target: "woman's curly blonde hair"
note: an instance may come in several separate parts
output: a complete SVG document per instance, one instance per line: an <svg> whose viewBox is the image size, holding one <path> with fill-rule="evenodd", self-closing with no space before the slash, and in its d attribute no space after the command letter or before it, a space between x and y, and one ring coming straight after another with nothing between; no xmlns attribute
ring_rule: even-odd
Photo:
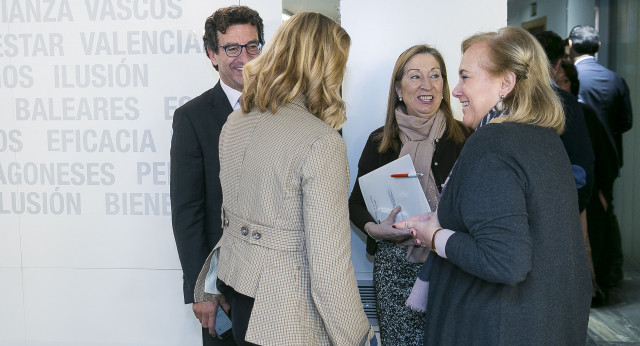
<svg viewBox="0 0 640 346"><path fill-rule="evenodd" d="M344 75L351 41L346 31L334 21L319 13L304 12L294 15L280 26L273 38L260 56L245 65L243 70L244 84L242 99L242 112L247 113L256 107L261 112L268 110L274 114L277 108L289 102L297 95L305 95L308 111L336 129L340 129L346 121L346 106L340 94L340 89Z"/></svg>

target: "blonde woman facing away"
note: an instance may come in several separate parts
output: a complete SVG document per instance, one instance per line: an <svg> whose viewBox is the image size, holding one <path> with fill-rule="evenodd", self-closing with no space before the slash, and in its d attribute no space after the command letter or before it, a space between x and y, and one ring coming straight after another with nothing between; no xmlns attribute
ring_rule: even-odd
<svg viewBox="0 0 640 346"><path fill-rule="evenodd" d="M346 31L329 18L317 13L299 13L283 23L260 56L244 66L244 86L241 111L232 112L223 128L220 137L220 177L223 194L223 236L201 272L195 300L215 299L208 294L219 290L230 305L235 340L241 345L375 345L374 333L364 313L350 256L350 224L348 214L349 174L345 144L337 131L345 122L345 105L340 96L340 88L345 70L351 40ZM217 274L211 265L217 257Z"/></svg>

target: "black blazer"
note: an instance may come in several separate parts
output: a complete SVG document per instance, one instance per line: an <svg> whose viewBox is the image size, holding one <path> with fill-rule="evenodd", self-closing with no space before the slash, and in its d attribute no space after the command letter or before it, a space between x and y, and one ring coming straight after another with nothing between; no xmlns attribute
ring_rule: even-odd
<svg viewBox="0 0 640 346"><path fill-rule="evenodd" d="M564 146L572 165L580 166L585 171L586 177L586 181L585 185L578 189L579 210L581 211L585 209L591 196L592 190L594 183L594 156L588 130L582 109L576 98L573 94L554 86L555 91L561 100L565 117L565 129L561 137Z"/></svg>
<svg viewBox="0 0 640 346"><path fill-rule="evenodd" d="M615 148L608 138L604 127L598 118L593 108L586 104L580 103L584 114L594 154L594 185L591 199L598 198L598 193L602 192L608 202L613 199L613 185L618 173L618 164L616 156Z"/></svg>
<svg viewBox="0 0 640 346"><path fill-rule="evenodd" d="M456 143L451 139L447 138L449 135L448 127L441 138L436 143L431 167L438 190L441 191L444 184L463 147L464 143ZM398 158L401 151L390 149L381 155L378 151L380 142L376 137L383 131L383 127L381 127L371 133L365 145L358 164L358 171L357 178L372 171ZM349 199L349 205L350 219L357 228L364 232L364 225L368 222L376 222L373 217L369 214L357 179ZM374 255L377 250L377 243L373 238L367 235L367 243L366 250L370 255ZM461 122L457 121L458 126L462 129L463 134L468 138L472 134L473 130L463 125Z"/></svg>
<svg viewBox="0 0 640 346"><path fill-rule="evenodd" d="M624 80L617 74L601 65L594 59L588 58L577 63L576 67L580 84L579 99L590 106L594 109L616 151L618 162L618 167L622 167L623 163L622 143L621 134L632 127L632 120L633 116L632 111L628 86Z"/></svg>
<svg viewBox="0 0 640 346"><path fill-rule="evenodd" d="M199 273L208 255L222 235L221 218L222 193L219 178L219 168L218 145L220 132L228 116L233 110L219 82L214 87L175 110L173 121L173 133L170 152L171 164L170 196L171 202L173 231L183 272L184 286L184 300L186 304L194 302L194 288Z"/></svg>

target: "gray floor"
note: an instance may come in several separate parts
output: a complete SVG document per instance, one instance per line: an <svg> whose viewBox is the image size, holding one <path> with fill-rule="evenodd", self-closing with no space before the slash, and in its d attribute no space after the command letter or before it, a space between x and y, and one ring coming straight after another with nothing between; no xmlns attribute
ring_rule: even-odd
<svg viewBox="0 0 640 346"><path fill-rule="evenodd" d="M587 342L587 346L600 345L640 345L640 270L636 265L628 264L625 267L625 277L623 283L610 291L610 303L605 306L591 309Z"/></svg>

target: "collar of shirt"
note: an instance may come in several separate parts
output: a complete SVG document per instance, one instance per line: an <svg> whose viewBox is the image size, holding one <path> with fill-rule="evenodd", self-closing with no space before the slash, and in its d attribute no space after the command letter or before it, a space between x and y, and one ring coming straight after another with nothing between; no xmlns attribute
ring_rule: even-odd
<svg viewBox="0 0 640 346"><path fill-rule="evenodd" d="M228 99L230 104L234 110L240 109L240 105L239 100L242 94L240 91L234 89L227 85L221 80L220 79L221 86L226 95Z"/></svg>
<svg viewBox="0 0 640 346"><path fill-rule="evenodd" d="M576 65L582 61L589 59L594 59L595 61L595 57L594 56L586 55L588 56L584 56L577 58L575 62L574 61L574 65Z"/></svg>

